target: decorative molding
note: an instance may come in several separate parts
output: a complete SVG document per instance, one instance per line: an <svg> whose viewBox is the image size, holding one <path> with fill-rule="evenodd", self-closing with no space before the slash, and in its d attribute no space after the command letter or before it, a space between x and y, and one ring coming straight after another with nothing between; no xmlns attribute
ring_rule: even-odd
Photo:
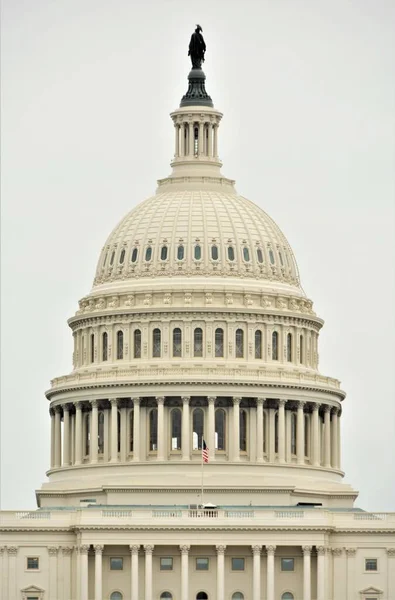
<svg viewBox="0 0 395 600"><path fill-rule="evenodd" d="M327 548L323 546L318 546L316 547L317 555L321 555L321 556L325 555Z"/></svg>
<svg viewBox="0 0 395 600"><path fill-rule="evenodd" d="M88 545L83 545L79 546L79 553L82 555L87 555L89 552L90 546Z"/></svg>
<svg viewBox="0 0 395 600"><path fill-rule="evenodd" d="M73 547L71 546L62 546L61 549L63 556L69 556L71 555L73 551Z"/></svg>
<svg viewBox="0 0 395 600"><path fill-rule="evenodd" d="M18 547L16 546L7 546L6 549L9 556L16 556L18 551Z"/></svg>
<svg viewBox="0 0 395 600"><path fill-rule="evenodd" d="M390 547L392 548L386 548L388 557L395 557L395 547Z"/></svg>
<svg viewBox="0 0 395 600"><path fill-rule="evenodd" d="M356 555L357 549L355 548L345 548L345 549L347 556L352 557L354 557Z"/></svg>
<svg viewBox="0 0 395 600"><path fill-rule="evenodd" d="M190 549L190 545L180 545L180 549L181 555L188 555Z"/></svg>
<svg viewBox="0 0 395 600"><path fill-rule="evenodd" d="M218 555L224 555L226 550L226 545L216 545L217 556Z"/></svg>
<svg viewBox="0 0 395 600"><path fill-rule="evenodd" d="M56 557L58 553L60 547L50 546L48 548L48 553L50 557Z"/></svg>

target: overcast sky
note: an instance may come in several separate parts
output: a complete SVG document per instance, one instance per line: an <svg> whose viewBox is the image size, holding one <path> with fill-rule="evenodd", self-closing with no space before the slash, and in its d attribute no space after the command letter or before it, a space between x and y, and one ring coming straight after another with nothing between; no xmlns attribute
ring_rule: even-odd
<svg viewBox="0 0 395 600"><path fill-rule="evenodd" d="M237 190L267 211L283 230L295 252L304 288L325 324L320 337L320 372L340 379L347 394L342 417L343 464L348 482L361 491L357 505L368 510L395 510L395 283L394 279L395 11L392 0L144 0L2 0L2 335L1 492L3 509L35 508L34 490L44 481L49 462L49 415L44 393L53 377L71 372L72 336L65 320L74 314L78 300L90 290L100 250L113 226L132 208L154 192L157 179L169 175L174 135L169 113L176 108L187 87L189 37L197 21L202 25L207 45L206 63L207 89L224 116L220 130L220 154L224 162L223 175L236 179Z"/></svg>

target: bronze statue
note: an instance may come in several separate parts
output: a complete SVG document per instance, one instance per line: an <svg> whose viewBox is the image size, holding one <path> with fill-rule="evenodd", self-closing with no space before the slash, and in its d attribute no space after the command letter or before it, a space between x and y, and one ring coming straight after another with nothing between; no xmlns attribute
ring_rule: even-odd
<svg viewBox="0 0 395 600"><path fill-rule="evenodd" d="M191 56L192 66L193 69L201 69L202 63L204 60L204 56L206 49L206 47L202 33L202 29L200 25L196 25L195 32L192 34L189 46L188 56Z"/></svg>

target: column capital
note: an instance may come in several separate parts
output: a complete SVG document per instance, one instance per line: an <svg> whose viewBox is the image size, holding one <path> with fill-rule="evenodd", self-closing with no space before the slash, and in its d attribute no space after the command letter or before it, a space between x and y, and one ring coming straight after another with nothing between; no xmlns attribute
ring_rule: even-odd
<svg viewBox="0 0 395 600"><path fill-rule="evenodd" d="M18 551L18 547L14 546L8 546L10 547L6 547L7 552L9 556L16 556Z"/></svg>
<svg viewBox="0 0 395 600"><path fill-rule="evenodd" d="M395 547L391 547L393 548L388 548L386 549L388 557L395 557Z"/></svg>
<svg viewBox="0 0 395 600"><path fill-rule="evenodd" d="M332 407L329 405L324 405L323 409L324 413L331 413Z"/></svg>
<svg viewBox="0 0 395 600"><path fill-rule="evenodd" d="M96 555L101 555L103 554L104 546L105 545L94 545L94 551Z"/></svg>
<svg viewBox="0 0 395 600"><path fill-rule="evenodd" d="M181 398L183 405L189 405L190 399L192 397L188 396L182 396Z"/></svg>
<svg viewBox="0 0 395 600"><path fill-rule="evenodd" d="M133 406L137 406L140 405L141 399L140 397L137 397L132 399L133 401Z"/></svg>
<svg viewBox="0 0 395 600"><path fill-rule="evenodd" d="M151 555L153 554L154 546L155 545L144 545L144 550L146 555Z"/></svg>
<svg viewBox="0 0 395 600"><path fill-rule="evenodd" d="M207 398L208 404L210 405L214 405L216 400L216 397L210 396L208 397Z"/></svg>
<svg viewBox="0 0 395 600"><path fill-rule="evenodd" d="M316 547L317 555L325 555L326 551L326 550L325 546L318 546Z"/></svg>
<svg viewBox="0 0 395 600"><path fill-rule="evenodd" d="M94 408L98 408L99 402L97 399L92 399L94 400L90 400L90 402L92 409Z"/></svg>
<svg viewBox="0 0 395 600"><path fill-rule="evenodd" d="M73 406L73 403L68 402L64 404L63 405L63 412L66 413L64 412L69 412Z"/></svg>
<svg viewBox="0 0 395 600"><path fill-rule="evenodd" d="M343 553L343 549L341 548L334 548L332 549L332 553L334 556L338 556L338 557L342 555Z"/></svg>
<svg viewBox="0 0 395 600"><path fill-rule="evenodd" d="M250 548L252 548L252 553L254 556L256 555L260 556L262 548L262 546L260 545L254 545Z"/></svg>
<svg viewBox="0 0 395 600"><path fill-rule="evenodd" d="M306 556L311 556L312 546L304 546L302 547L303 555Z"/></svg>
<svg viewBox="0 0 395 600"><path fill-rule="evenodd" d="M88 545L83 545L79 546L79 553L82 555L88 555L89 550L90 546Z"/></svg>
<svg viewBox="0 0 395 600"><path fill-rule="evenodd" d="M111 398L110 401L111 407L115 406L118 407L118 399L116 398Z"/></svg>
<svg viewBox="0 0 395 600"><path fill-rule="evenodd" d="M276 550L276 546L274 545L267 545L266 547L265 545L267 555L270 556L268 555L274 556Z"/></svg>
<svg viewBox="0 0 395 600"><path fill-rule="evenodd" d="M239 405L240 405L240 403L242 399L242 397L234 397L232 398L233 404L234 406Z"/></svg>
<svg viewBox="0 0 395 600"><path fill-rule="evenodd" d="M317 411L318 412L321 405L322 404L318 402L314 402L312 403L313 411Z"/></svg>
<svg viewBox="0 0 395 600"><path fill-rule="evenodd" d="M63 556L70 556L72 554L73 548L72 546L63 546L65 547L61 547L61 549Z"/></svg>
<svg viewBox="0 0 395 600"><path fill-rule="evenodd" d="M57 412L57 414L61 414L63 411L62 412L62 407L58 405L54 407L54 411L56 415Z"/></svg>
<svg viewBox="0 0 395 600"><path fill-rule="evenodd" d="M225 555L226 545L216 545L217 555Z"/></svg>
<svg viewBox="0 0 395 600"><path fill-rule="evenodd" d="M0 555L1 555L6 551L6 547L4 546L0 546Z"/></svg>
<svg viewBox="0 0 395 600"><path fill-rule="evenodd" d="M133 555L138 555L139 553L140 545L138 545L134 544L136 545L131 545L129 546L130 552Z"/></svg>
<svg viewBox="0 0 395 600"><path fill-rule="evenodd" d="M356 555L356 548L345 548L347 556L348 556L352 557Z"/></svg>
<svg viewBox="0 0 395 600"><path fill-rule="evenodd" d="M256 400L257 407L263 407L263 405L265 401L265 399L261 397L257 397Z"/></svg>
<svg viewBox="0 0 395 600"><path fill-rule="evenodd" d="M47 546L49 556L57 556L59 548L60 547L53 546L49 546L48 548Z"/></svg>
<svg viewBox="0 0 395 600"><path fill-rule="evenodd" d="M297 404L297 408L303 410L305 405L306 405L306 401L298 401Z"/></svg>
<svg viewBox="0 0 395 600"><path fill-rule="evenodd" d="M340 412L340 409L337 407L332 407L331 410L332 414L337 416Z"/></svg>
<svg viewBox="0 0 395 600"><path fill-rule="evenodd" d="M55 413L55 411L53 407L50 407L49 409L49 413L51 418L54 417Z"/></svg>
<svg viewBox="0 0 395 600"><path fill-rule="evenodd" d="M73 403L76 409L77 410L81 410L83 405L82 401L77 401Z"/></svg>
<svg viewBox="0 0 395 600"><path fill-rule="evenodd" d="M165 397L163 396L156 396L155 398L158 406L160 405L164 405Z"/></svg>
<svg viewBox="0 0 395 600"><path fill-rule="evenodd" d="M190 549L190 545L180 545L180 549L181 555L188 555Z"/></svg>
<svg viewBox="0 0 395 600"><path fill-rule="evenodd" d="M280 399L278 402L278 406L281 407L285 407L285 406L287 402L288 401L284 399Z"/></svg>

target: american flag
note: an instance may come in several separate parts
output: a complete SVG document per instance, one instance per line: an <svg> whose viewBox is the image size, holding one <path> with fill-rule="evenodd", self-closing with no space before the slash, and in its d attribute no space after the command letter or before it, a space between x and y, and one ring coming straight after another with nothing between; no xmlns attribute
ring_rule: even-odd
<svg viewBox="0 0 395 600"><path fill-rule="evenodd" d="M202 447L202 459L204 463L208 463L209 461L209 453L208 455L209 450L203 438Z"/></svg>

